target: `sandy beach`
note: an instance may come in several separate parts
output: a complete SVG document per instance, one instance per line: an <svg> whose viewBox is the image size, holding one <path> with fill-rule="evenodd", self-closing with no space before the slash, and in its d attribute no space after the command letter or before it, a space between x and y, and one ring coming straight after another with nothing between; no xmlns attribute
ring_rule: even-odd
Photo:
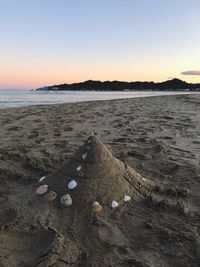
<svg viewBox="0 0 200 267"><path fill-rule="evenodd" d="M43 106L35 106L19 108L2 109L0 115L0 266L7 267L26 266L49 266L62 267L66 266L111 267L148 267L199 266L200 258L200 117L199 109L200 105L200 94L192 95L166 96L131 99L126 99ZM110 212L108 207L95 217L83 211L80 217L79 211L72 206L68 208L62 208L56 203L48 203L35 194L39 177L53 173L64 161L69 159L88 137L90 131L94 131L115 157L131 167L146 179L156 185L150 197L138 202L133 199L124 206Z"/></svg>

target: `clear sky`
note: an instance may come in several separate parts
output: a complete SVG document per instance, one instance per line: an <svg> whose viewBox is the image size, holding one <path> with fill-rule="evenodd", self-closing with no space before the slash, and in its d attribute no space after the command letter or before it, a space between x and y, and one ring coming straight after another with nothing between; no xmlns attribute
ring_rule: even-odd
<svg viewBox="0 0 200 267"><path fill-rule="evenodd" d="M99 80L150 81L162 81L175 77L191 82L200 82L200 0L0 0L0 88L34 88L47 85L76 82L91 79Z"/></svg>

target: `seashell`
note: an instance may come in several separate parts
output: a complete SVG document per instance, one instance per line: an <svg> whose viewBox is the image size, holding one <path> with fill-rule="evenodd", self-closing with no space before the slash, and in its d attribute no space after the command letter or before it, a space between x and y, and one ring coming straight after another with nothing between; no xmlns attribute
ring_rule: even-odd
<svg viewBox="0 0 200 267"><path fill-rule="evenodd" d="M101 211L102 210L102 206L98 203L100 202L95 201L92 205L92 212L97 213Z"/></svg>
<svg viewBox="0 0 200 267"><path fill-rule="evenodd" d="M131 197L128 195L124 195L123 201L125 202L130 201Z"/></svg>
<svg viewBox="0 0 200 267"><path fill-rule="evenodd" d="M75 180L71 180L68 184L68 189L75 189L73 188L77 187L77 182Z"/></svg>
<svg viewBox="0 0 200 267"><path fill-rule="evenodd" d="M145 178L141 176L142 180L145 181L147 180Z"/></svg>
<svg viewBox="0 0 200 267"><path fill-rule="evenodd" d="M88 143L91 143L91 140L89 138Z"/></svg>
<svg viewBox="0 0 200 267"><path fill-rule="evenodd" d="M83 166L79 165L76 170L79 171L80 171L82 167Z"/></svg>
<svg viewBox="0 0 200 267"><path fill-rule="evenodd" d="M48 201L48 202L52 202L57 196L56 192L52 191L48 192L44 197L44 199Z"/></svg>
<svg viewBox="0 0 200 267"><path fill-rule="evenodd" d="M111 204L111 207L114 208L118 207L119 205L119 203L117 201L113 200Z"/></svg>
<svg viewBox="0 0 200 267"><path fill-rule="evenodd" d="M90 136L94 136L95 135L93 131L91 131L90 134Z"/></svg>
<svg viewBox="0 0 200 267"><path fill-rule="evenodd" d="M41 195L45 194L48 190L48 185L44 184L46 185L42 185L36 189L36 193L37 195Z"/></svg>
<svg viewBox="0 0 200 267"><path fill-rule="evenodd" d="M72 199L70 195L71 194L67 194L63 195L60 199L60 204L64 206L64 207L68 207L72 205Z"/></svg>
<svg viewBox="0 0 200 267"><path fill-rule="evenodd" d="M46 176L42 176L39 180L38 182L42 182L45 178L46 180Z"/></svg>
<svg viewBox="0 0 200 267"><path fill-rule="evenodd" d="M83 156L82 154L82 158L85 159L87 158L87 154L86 152Z"/></svg>

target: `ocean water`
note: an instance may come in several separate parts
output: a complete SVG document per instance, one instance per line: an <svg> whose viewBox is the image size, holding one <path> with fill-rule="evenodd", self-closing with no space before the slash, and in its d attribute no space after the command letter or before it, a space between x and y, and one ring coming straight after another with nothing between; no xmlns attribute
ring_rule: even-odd
<svg viewBox="0 0 200 267"><path fill-rule="evenodd" d="M47 91L41 91L19 90L0 90L0 108L5 108L18 107L34 105L45 105L49 104L68 103L88 101L99 100L108 100L113 99L130 98L143 97L167 95L182 94L190 94L190 92L162 92L138 91L132 92L128 91L118 92L102 92L90 91L92 92L86 91L67 91L63 92Z"/></svg>

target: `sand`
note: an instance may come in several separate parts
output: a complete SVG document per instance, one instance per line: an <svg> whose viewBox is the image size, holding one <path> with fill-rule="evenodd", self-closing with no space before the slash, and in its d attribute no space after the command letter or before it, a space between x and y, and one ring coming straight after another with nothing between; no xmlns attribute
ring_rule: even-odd
<svg viewBox="0 0 200 267"><path fill-rule="evenodd" d="M15 266L90 266L129 267L154 266L199 266L200 258L200 214L199 210L200 202L200 116L199 112L200 100L200 95L184 95L104 101L97 101L81 103L6 109L1 110L0 119L0 252L0 266L10 267ZM87 138L91 130L95 131L100 139L109 149L115 157L131 167L154 185L151 196L137 201L133 198L127 203L111 211L107 206L99 215L94 215L73 205L68 208L62 208L57 202L49 203L35 194L39 178L44 175L50 175L56 172L65 161L70 160L71 157Z"/></svg>

